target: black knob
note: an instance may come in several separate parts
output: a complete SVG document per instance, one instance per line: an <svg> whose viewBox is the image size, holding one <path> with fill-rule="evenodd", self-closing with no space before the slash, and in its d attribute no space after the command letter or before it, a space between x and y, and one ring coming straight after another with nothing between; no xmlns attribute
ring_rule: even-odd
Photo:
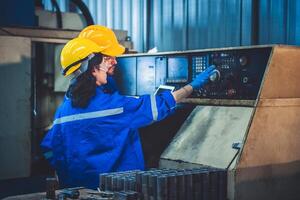
<svg viewBox="0 0 300 200"><path fill-rule="evenodd" d="M249 82L249 78L246 76L245 75L242 79L242 81L245 85L246 84Z"/></svg>
<svg viewBox="0 0 300 200"><path fill-rule="evenodd" d="M248 62L248 61L247 57L243 56L239 58L239 63L242 65L240 66L245 66Z"/></svg>

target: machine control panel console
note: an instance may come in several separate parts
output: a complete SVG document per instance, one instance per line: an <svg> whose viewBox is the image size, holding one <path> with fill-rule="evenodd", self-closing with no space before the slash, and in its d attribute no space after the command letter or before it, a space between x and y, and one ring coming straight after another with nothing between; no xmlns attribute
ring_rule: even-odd
<svg viewBox="0 0 300 200"><path fill-rule="evenodd" d="M259 48L257 49L248 49L224 51L209 52L198 55L192 55L192 79L211 65L216 65L216 73L210 77L210 83L205 85L203 88L194 92L193 97L233 99L255 99L257 96L270 53L270 48Z"/></svg>
<svg viewBox="0 0 300 200"><path fill-rule="evenodd" d="M189 83L199 74L212 65L216 66L215 72L210 78L209 82L202 88L193 92L191 98L230 99L242 99L249 100L256 99L260 88L261 83L268 61L272 47L255 47L250 48L224 49L212 51L203 51L183 52L171 54L148 55L127 56L120 57L118 61L119 65L117 69L123 72L118 74L119 80L124 80L119 83L123 85L125 91L129 92L127 87L132 87L132 82L135 83L136 89L131 91L132 95L140 95L148 93L152 93L162 84L174 86L177 89ZM131 80L130 83L124 83L125 78L119 77L126 76L127 71L132 73L133 68L135 70L137 80ZM148 75L151 79L147 78Z"/></svg>

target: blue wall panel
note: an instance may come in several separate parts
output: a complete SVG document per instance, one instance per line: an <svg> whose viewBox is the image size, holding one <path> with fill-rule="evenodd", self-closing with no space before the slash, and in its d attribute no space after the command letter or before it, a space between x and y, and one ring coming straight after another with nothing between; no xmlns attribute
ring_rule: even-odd
<svg viewBox="0 0 300 200"><path fill-rule="evenodd" d="M116 29L128 30L128 34L132 37L134 48L140 52L144 52L156 46L159 51L168 51L194 49L236 46L262 44L272 44L276 43L300 45L300 0L83 0L89 8L96 23L100 24ZM68 0L58 0L62 10L67 9ZM46 1L49 9L50 0Z"/></svg>
<svg viewBox="0 0 300 200"><path fill-rule="evenodd" d="M188 16L187 20L188 42L188 49L204 48L211 47L239 46L240 44L241 15L241 9L240 0L224 1L226 0L204 0L200 1L196 0L188 0Z"/></svg>
<svg viewBox="0 0 300 200"><path fill-rule="evenodd" d="M300 29L300 0L261 0L259 6L260 10L259 11L260 18L259 31L259 44L287 44L300 45L299 39L300 35L299 29Z"/></svg>

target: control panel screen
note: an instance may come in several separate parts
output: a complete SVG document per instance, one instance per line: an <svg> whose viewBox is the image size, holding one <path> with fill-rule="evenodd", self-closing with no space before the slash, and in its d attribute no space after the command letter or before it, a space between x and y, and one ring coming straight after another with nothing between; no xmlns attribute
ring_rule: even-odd
<svg viewBox="0 0 300 200"><path fill-rule="evenodd" d="M178 56L176 57L170 57L168 58L167 73L167 80L166 78L167 83L175 83L173 84L180 83L184 83L188 81L188 57Z"/></svg>

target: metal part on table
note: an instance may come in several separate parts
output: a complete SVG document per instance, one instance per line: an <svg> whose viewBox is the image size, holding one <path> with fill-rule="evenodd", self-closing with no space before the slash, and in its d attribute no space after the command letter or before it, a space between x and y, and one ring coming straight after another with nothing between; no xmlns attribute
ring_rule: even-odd
<svg viewBox="0 0 300 200"><path fill-rule="evenodd" d="M54 178L50 177L52 178L46 178L46 198L49 199L56 199L56 195L55 192L59 187L57 179L53 177Z"/></svg>
<svg viewBox="0 0 300 200"><path fill-rule="evenodd" d="M80 195L80 193L78 189L65 189L61 191L60 191L58 195L58 199L61 200L68 199L66 198L74 199L78 199Z"/></svg>
<svg viewBox="0 0 300 200"><path fill-rule="evenodd" d="M114 195L114 200L138 200L138 193L134 191L118 191L120 192L115 192Z"/></svg>
<svg viewBox="0 0 300 200"><path fill-rule="evenodd" d="M109 188L115 195L115 200L182 200L195 200L204 199L221 200L226 199L227 191L227 171L222 169L207 167L200 167L202 168L188 169L152 169L148 171L128 171L124 172L100 174L100 179L101 181L99 187L104 188ZM117 187L113 187L113 180L111 183L111 179L117 181L122 180L125 184L123 188Z"/></svg>

